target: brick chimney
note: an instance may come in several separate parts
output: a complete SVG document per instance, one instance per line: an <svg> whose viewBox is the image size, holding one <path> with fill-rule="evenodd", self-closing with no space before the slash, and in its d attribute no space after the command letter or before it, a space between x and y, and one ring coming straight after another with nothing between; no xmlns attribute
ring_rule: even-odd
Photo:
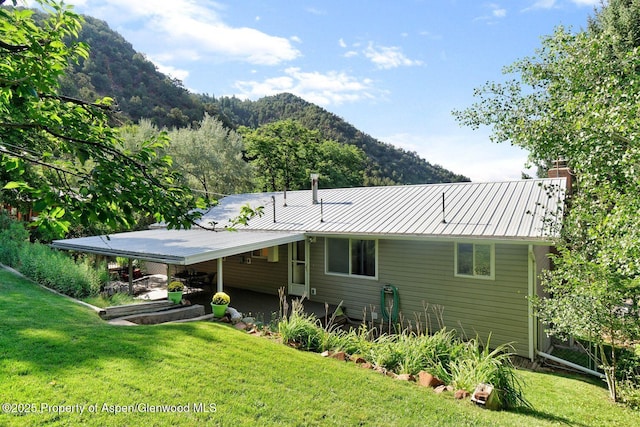
<svg viewBox="0 0 640 427"><path fill-rule="evenodd" d="M566 194L571 194L574 179L574 175L572 174L570 169L567 165L565 160L555 160L552 167L548 172L548 178L566 178Z"/></svg>
<svg viewBox="0 0 640 427"><path fill-rule="evenodd" d="M319 175L316 173L312 173L310 177L311 179L312 199L312 203L314 204L318 204L318 181Z"/></svg>

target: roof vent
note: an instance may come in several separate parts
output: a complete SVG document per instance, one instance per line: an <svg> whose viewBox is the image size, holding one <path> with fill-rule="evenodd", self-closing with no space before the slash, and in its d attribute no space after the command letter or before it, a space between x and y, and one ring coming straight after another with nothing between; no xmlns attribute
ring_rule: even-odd
<svg viewBox="0 0 640 427"><path fill-rule="evenodd" d="M317 173L313 173L310 175L311 179L312 199L312 203L314 204L318 204L318 180L319 176Z"/></svg>

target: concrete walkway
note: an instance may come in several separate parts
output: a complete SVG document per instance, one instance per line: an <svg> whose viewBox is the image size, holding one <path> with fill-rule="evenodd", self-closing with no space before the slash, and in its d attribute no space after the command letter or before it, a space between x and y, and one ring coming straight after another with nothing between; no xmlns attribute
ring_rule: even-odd
<svg viewBox="0 0 640 427"><path fill-rule="evenodd" d="M267 323L279 315L280 309L280 300L278 295L269 294L243 289L224 286L224 290L231 298L230 306L242 313L244 317L253 317ZM139 294L136 298L152 301L167 299L167 277L163 275L152 275L149 280L147 290ZM205 289L201 290L194 289L184 294L182 298L193 304L200 304L204 306L207 314L212 312L210 304L214 291ZM335 306L330 306L327 314L324 303L304 299L303 304L306 313L312 313L323 321L328 314L329 318L333 313ZM286 296L290 314L291 312L292 300L299 297Z"/></svg>

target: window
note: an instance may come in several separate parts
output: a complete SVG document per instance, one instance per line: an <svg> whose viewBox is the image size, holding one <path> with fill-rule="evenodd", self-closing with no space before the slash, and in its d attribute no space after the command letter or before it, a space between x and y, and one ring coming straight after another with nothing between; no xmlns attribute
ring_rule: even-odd
<svg viewBox="0 0 640 427"><path fill-rule="evenodd" d="M376 278L376 260L377 242L374 240L350 239L342 238L327 238L326 249L326 273L371 277Z"/></svg>
<svg viewBox="0 0 640 427"><path fill-rule="evenodd" d="M494 245L490 244L456 243L455 266L455 276L466 276L479 278L494 279Z"/></svg>
<svg viewBox="0 0 640 427"><path fill-rule="evenodd" d="M266 258L268 257L269 249L267 248L261 248L263 249L253 250L252 253L252 257L255 258Z"/></svg>

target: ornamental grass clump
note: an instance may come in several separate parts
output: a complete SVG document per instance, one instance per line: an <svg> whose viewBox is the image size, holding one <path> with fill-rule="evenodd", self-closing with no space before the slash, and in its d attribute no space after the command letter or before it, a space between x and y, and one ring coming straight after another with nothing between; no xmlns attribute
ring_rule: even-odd
<svg viewBox="0 0 640 427"><path fill-rule="evenodd" d="M449 361L449 369L451 376L451 383L457 389L462 389L472 393L479 384L489 384L493 386L500 406L507 409L519 406L530 407L530 403L523 397L522 382L518 376L511 360L512 355L512 348L508 343L497 346L493 351L489 347L490 336L484 347L478 339L472 339L465 343L466 350L456 358Z"/></svg>
<svg viewBox="0 0 640 427"><path fill-rule="evenodd" d="M224 292L218 292L213 296L212 300L212 304L217 305L226 305L230 303L230 299L229 295Z"/></svg>
<svg viewBox="0 0 640 427"><path fill-rule="evenodd" d="M312 314L306 314L300 301L294 300L292 304L292 310L291 314L282 318L278 325L278 332L280 333L283 343L293 345L304 350L317 352L322 351L327 342L326 332L322 327L318 318Z"/></svg>

